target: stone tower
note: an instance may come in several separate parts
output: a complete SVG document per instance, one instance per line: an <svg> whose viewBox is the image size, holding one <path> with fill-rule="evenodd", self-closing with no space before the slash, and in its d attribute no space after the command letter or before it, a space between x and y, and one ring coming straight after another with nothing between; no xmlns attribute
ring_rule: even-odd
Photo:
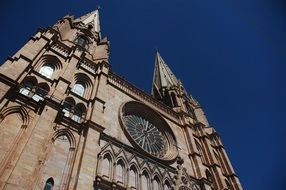
<svg viewBox="0 0 286 190"><path fill-rule="evenodd" d="M242 188L228 158L219 136L209 124L200 105L192 96L188 95L181 82L176 78L158 52L156 54L152 95L147 94L119 76L115 75L110 69L109 56L109 43L107 39L101 37L99 17L97 10L74 20L73 16L66 16L57 22L54 26L39 30L14 56L9 58L0 68L0 140L0 189L64 190L68 189L89 190L93 189L102 190L110 189L165 190L169 189L180 190L241 190Z"/></svg>

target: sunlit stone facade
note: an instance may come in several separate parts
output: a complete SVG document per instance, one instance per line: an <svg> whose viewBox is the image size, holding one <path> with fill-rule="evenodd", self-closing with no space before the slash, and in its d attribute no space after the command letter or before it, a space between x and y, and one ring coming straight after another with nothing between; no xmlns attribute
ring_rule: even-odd
<svg viewBox="0 0 286 190"><path fill-rule="evenodd" d="M98 189L177 190L219 190L223 189L238 190L242 188L227 156L218 134L210 127L202 109L199 104L192 96L188 95L181 82L175 77L158 52L156 54L152 95L147 94L119 76L115 75L110 69L109 56L110 45L106 38L101 37L98 10L77 19L67 16L57 22L54 26L39 30L14 56L7 59L0 69L0 189L10 189L57 190L72 189L85 190Z"/></svg>

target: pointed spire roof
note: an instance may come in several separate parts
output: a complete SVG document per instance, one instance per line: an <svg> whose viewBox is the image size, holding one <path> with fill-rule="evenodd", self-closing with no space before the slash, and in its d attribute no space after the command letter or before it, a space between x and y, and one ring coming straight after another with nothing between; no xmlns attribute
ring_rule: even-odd
<svg viewBox="0 0 286 190"><path fill-rule="evenodd" d="M155 60L155 64L153 80L153 85L152 94L154 94L154 89L155 87L158 91L159 90L163 88L170 88L170 87L178 85L179 81L178 80L172 72L161 56L159 52L157 50Z"/></svg>
<svg viewBox="0 0 286 190"><path fill-rule="evenodd" d="M81 22L86 25L91 25L93 26L93 30L98 33L100 33L100 24L99 15L99 11L97 8L96 10L85 15L81 17L76 19L75 22Z"/></svg>

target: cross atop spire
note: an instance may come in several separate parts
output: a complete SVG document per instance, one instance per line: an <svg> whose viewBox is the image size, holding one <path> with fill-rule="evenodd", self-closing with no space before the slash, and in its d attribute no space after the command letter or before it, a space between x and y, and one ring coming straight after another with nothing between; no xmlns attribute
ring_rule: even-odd
<svg viewBox="0 0 286 190"><path fill-rule="evenodd" d="M81 17L76 19L75 22L81 22L85 25L91 25L93 28L94 32L100 33L100 28L99 11L100 7L99 7L94 11L89 13Z"/></svg>
<svg viewBox="0 0 286 190"><path fill-rule="evenodd" d="M155 60L155 64L153 80L152 94L153 96L158 93L162 96L164 95L159 91L162 91L162 89L165 89L173 87L178 85L179 81L172 72L161 56L159 52L157 50Z"/></svg>

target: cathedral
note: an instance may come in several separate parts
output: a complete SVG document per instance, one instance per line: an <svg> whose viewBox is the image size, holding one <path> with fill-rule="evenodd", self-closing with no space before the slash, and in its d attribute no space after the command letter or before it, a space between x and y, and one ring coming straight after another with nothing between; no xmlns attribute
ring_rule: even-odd
<svg viewBox="0 0 286 190"><path fill-rule="evenodd" d="M210 126L204 113L198 101L187 92L182 83L172 72L160 54L156 51L152 90L152 94L147 94L123 78L113 73L109 62L110 46L108 39L102 36L100 29L99 11L96 10L79 18L71 16L65 16L52 26L38 30L18 52L7 60L0 68L0 189L11 190L170 190L242 190L239 180L232 167L218 133Z"/></svg>

